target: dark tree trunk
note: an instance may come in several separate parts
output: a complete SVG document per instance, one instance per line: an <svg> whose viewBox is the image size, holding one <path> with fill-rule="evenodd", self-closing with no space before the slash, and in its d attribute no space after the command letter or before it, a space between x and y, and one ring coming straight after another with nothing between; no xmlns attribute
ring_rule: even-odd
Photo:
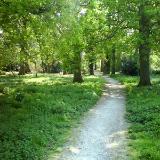
<svg viewBox="0 0 160 160"><path fill-rule="evenodd" d="M45 73L45 65L43 61L42 61L41 65L42 69L42 72Z"/></svg>
<svg viewBox="0 0 160 160"><path fill-rule="evenodd" d="M106 60L104 61L103 68L103 73L104 75L109 74L110 74L110 59L108 55L108 53L106 56Z"/></svg>
<svg viewBox="0 0 160 160"><path fill-rule="evenodd" d="M139 86L146 86L151 85L150 76L150 54L151 50L149 41L150 31L150 18L146 15L143 2L142 3L139 9L140 18L139 23L139 34L140 38L139 47L139 54L140 70L140 79Z"/></svg>
<svg viewBox="0 0 160 160"><path fill-rule="evenodd" d="M63 75L66 75L67 73L67 71L65 70L63 70Z"/></svg>
<svg viewBox="0 0 160 160"><path fill-rule="evenodd" d="M116 63L115 64L116 59L115 54L116 52L115 45L113 45L112 52L112 72L111 72L114 76L115 73L115 69L116 71L115 67Z"/></svg>
<svg viewBox="0 0 160 160"><path fill-rule="evenodd" d="M74 58L74 66L73 64L74 73L73 82L82 83L83 81L81 70L81 55L77 53Z"/></svg>
<svg viewBox="0 0 160 160"><path fill-rule="evenodd" d="M84 82L83 81L82 75L80 70L76 70L78 71L74 71L74 76L73 80L74 84L75 82L80 83Z"/></svg>
<svg viewBox="0 0 160 160"><path fill-rule="evenodd" d="M66 69L65 67L63 70L63 75L69 74L68 73Z"/></svg>
<svg viewBox="0 0 160 160"><path fill-rule="evenodd" d="M103 72L104 62L104 60L101 60L101 62L100 71Z"/></svg>
<svg viewBox="0 0 160 160"><path fill-rule="evenodd" d="M34 65L35 63L35 69L36 75L35 73L36 79L38 77L37 68L37 63L35 61Z"/></svg>
<svg viewBox="0 0 160 160"><path fill-rule="evenodd" d="M94 75L94 63L91 59L89 62L89 71L90 75Z"/></svg>
<svg viewBox="0 0 160 160"><path fill-rule="evenodd" d="M94 69L97 70L97 65L95 61Z"/></svg>

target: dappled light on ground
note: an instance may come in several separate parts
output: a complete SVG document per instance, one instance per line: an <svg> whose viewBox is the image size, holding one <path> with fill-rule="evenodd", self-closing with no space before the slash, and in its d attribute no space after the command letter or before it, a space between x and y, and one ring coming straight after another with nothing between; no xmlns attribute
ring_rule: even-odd
<svg viewBox="0 0 160 160"><path fill-rule="evenodd" d="M54 151L62 145L68 136L71 126L73 126L86 111L94 105L99 98L101 94L101 89L103 85L104 80L100 78L85 77L85 82L81 85L77 83L72 84L72 77L68 76L58 76L51 74L45 75L38 75L38 78L32 75L21 77L0 77L0 129L0 136L2 141L0 141L0 153L1 151L0 159L36 159L36 157L43 159L48 158L46 153L50 150Z"/></svg>

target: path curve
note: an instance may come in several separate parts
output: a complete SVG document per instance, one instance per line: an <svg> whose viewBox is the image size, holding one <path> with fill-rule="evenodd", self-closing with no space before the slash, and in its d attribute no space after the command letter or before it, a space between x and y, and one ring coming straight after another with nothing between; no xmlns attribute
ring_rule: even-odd
<svg viewBox="0 0 160 160"><path fill-rule="evenodd" d="M127 128L127 124L124 119L125 107L125 96L124 92L123 87L119 82L109 77L105 77L106 81L105 89L101 98L95 107L89 111L82 121L80 127L73 130L73 134L71 138L68 143L64 146L63 152L58 156L52 157L48 160L127 160L127 140L126 136Z"/></svg>

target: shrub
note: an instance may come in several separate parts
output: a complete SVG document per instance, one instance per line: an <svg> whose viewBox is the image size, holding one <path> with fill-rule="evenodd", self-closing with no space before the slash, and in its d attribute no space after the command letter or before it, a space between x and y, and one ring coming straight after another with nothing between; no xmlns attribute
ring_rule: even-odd
<svg viewBox="0 0 160 160"><path fill-rule="evenodd" d="M122 67L121 65L122 72L123 74L135 76L138 75L138 69L139 71L138 67L137 62L133 60L129 59L126 59L126 58L122 60Z"/></svg>
<svg viewBox="0 0 160 160"><path fill-rule="evenodd" d="M15 95L15 100L19 102L20 102L24 99L24 95L25 96L23 92L16 92Z"/></svg>
<svg viewBox="0 0 160 160"><path fill-rule="evenodd" d="M153 70L152 73L155 74L160 74L160 70Z"/></svg>
<svg viewBox="0 0 160 160"><path fill-rule="evenodd" d="M4 94L8 95L10 92L10 88L8 87L4 87L3 91L3 95Z"/></svg>

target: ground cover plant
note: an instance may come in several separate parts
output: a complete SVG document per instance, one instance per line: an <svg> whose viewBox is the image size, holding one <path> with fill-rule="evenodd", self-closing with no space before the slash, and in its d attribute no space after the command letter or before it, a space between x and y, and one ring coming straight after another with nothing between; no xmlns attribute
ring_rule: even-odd
<svg viewBox="0 0 160 160"><path fill-rule="evenodd" d="M160 104L160 76L152 76L152 81L153 85L148 87L137 87L138 78L135 75L134 77L130 76L118 75L113 76L124 84L126 85L127 95L127 104L126 108L127 112L126 117L130 123L129 136L131 140L129 144L130 146L130 153L131 159L138 160L159 160L160 158Z"/></svg>
<svg viewBox="0 0 160 160"><path fill-rule="evenodd" d="M104 81L103 79L98 77L90 76L85 77L85 82L82 84L72 83L72 78L69 76L66 77L56 76L52 74L47 74L43 75L39 75L37 79L32 75L20 77L21 78L15 77L16 78L11 77L1 76L0 79L0 122L0 159L11 160L20 160L24 159L28 160L35 159L47 159L47 151L50 150L54 151L63 144L68 136L71 129L76 123L83 114L85 112L95 104L99 98L101 94Z"/></svg>

